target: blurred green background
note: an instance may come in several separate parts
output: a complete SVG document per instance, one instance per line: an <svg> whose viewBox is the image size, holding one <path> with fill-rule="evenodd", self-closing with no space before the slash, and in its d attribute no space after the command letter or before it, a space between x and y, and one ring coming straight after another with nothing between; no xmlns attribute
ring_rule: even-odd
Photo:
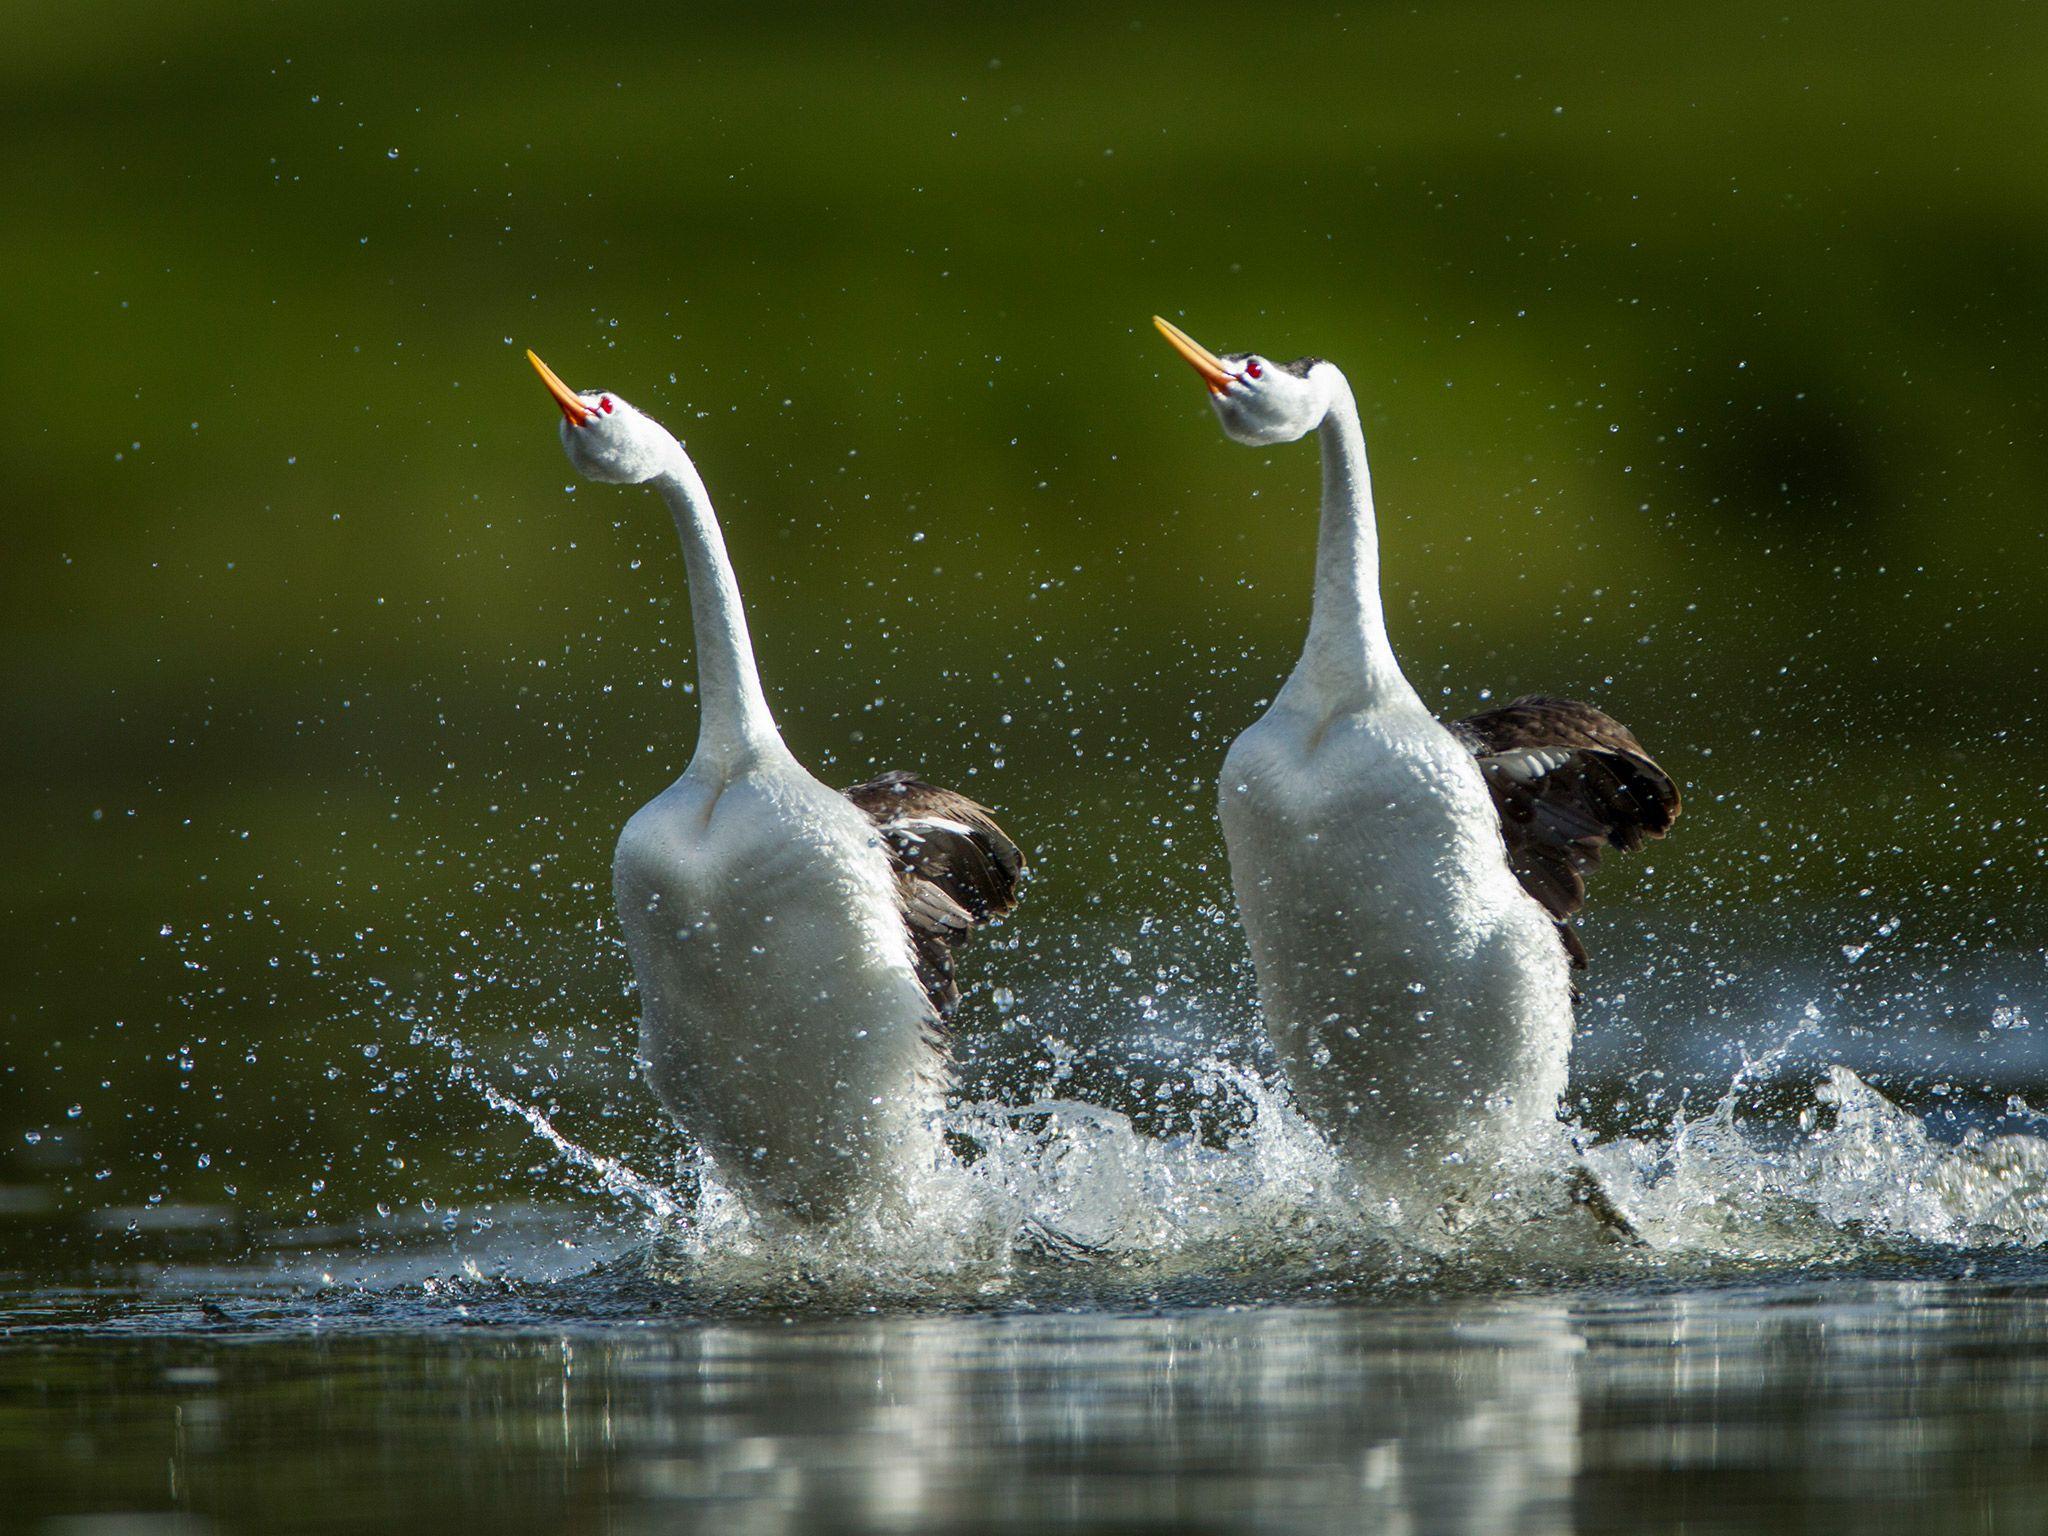
<svg viewBox="0 0 2048 1536"><path fill-rule="evenodd" d="M16 1210L118 1233L156 1202L210 1202L278 1226L523 1197L545 1150L474 1092L484 1080L657 1169L675 1148L630 1072L633 1006L607 914L613 830L686 760L694 729L688 614L667 517L647 494L570 483L525 345L577 384L620 390L683 435L719 501L777 712L798 754L835 782L911 765L994 804L1039 864L1026 910L977 960L968 1027L989 1028L998 983L1026 1001L1016 1068L1029 1078L1040 1033L1076 1041L1185 1000L1241 1024L1246 997L1210 801L1219 753L1291 664L1305 622L1317 486L1313 449L1239 450L1146 322L1163 311L1216 348L1332 357L1367 412L1397 648L1448 712L1535 688L1587 695L1632 723L1689 791L1678 838L1601 880L1591 932L1606 1018L1694 1007L1769 952L1791 954L1852 1000L1857 976L2039 971L2038 660L2048 629L2040 485L2048 481L2048 16L2037 6L1634 7L867 6L856 9L82 4L9 10L0 74L5 682L0 1121Z"/></svg>

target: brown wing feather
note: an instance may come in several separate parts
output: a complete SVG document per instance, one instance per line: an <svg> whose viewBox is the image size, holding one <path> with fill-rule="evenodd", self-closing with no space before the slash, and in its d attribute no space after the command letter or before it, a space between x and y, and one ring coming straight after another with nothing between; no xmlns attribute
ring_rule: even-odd
<svg viewBox="0 0 2048 1536"><path fill-rule="evenodd" d="M1472 751L1484 773L1500 818L1511 865L1526 890L1552 915L1575 968L1585 968L1588 956L1568 920L1585 905L1585 878L1609 848L1629 853L1669 831L1681 808L1679 789L1624 725L1589 704L1533 694L1454 722L1449 729Z"/></svg>
<svg viewBox="0 0 2048 1536"><path fill-rule="evenodd" d="M899 901L911 940L918 977L940 1018L948 1016L959 1000L952 949L981 924L1013 909L1025 862L1020 850L983 807L961 795L930 785L913 772L895 771L845 790L846 797L876 825L896 872Z"/></svg>

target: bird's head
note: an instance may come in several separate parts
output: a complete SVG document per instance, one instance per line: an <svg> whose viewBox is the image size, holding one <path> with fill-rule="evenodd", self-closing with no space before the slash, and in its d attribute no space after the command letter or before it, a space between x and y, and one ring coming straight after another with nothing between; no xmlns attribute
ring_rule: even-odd
<svg viewBox="0 0 2048 1536"><path fill-rule="evenodd" d="M1206 383L1212 405L1228 437L1250 446L1268 446L1296 440L1318 427L1331 407L1336 370L1318 358L1304 358L1280 364L1255 353L1213 354L1169 321L1155 316L1154 324L1169 343Z"/></svg>
<svg viewBox="0 0 2048 1536"><path fill-rule="evenodd" d="M528 349L527 357L562 413L560 432L564 450L573 467L585 477L612 484L634 484L648 481L673 468L681 450L675 438L664 427L611 391L572 391L535 353Z"/></svg>

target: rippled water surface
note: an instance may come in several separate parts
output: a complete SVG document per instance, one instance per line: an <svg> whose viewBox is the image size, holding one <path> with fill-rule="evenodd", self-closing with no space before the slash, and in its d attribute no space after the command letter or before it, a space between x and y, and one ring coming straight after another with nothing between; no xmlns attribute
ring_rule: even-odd
<svg viewBox="0 0 2048 1536"><path fill-rule="evenodd" d="M2048 1530L2048 1142L2027 1099L1978 1090L1968 1114L1900 1103L1827 1056L1838 1042L1806 1023L1656 1130L1545 1143L1524 1174L1503 1165L1425 1206L1362 1187L1258 1076L1214 1059L1189 1063L1184 1114L1146 1119L1074 1099L957 1104L942 1158L870 1218L822 1235L758 1224L700 1168L629 1160L581 1146L518 1094L473 1082L581 1199L387 1210L357 1229L255 1231L231 1208L164 1204L78 1221L23 1205L0 1234L0 1481L12 1498L0 1528L80 1532L372 1529L831 1531L1848 1531L1884 1510L1884 1531Z"/></svg>
<svg viewBox="0 0 2048 1536"><path fill-rule="evenodd" d="M1119 1304L898 1312L768 1305L722 1317L669 1308L638 1258L548 1282L420 1281L322 1286L316 1273L160 1272L8 1298L0 1344L0 1480L9 1491L8 1529L83 1531L264 1530L1181 1531L2037 1531L2048 1527L2048 1268L2028 1259L1989 1264L1927 1256L1820 1278L1481 1290L1162 1305L1131 1294Z"/></svg>

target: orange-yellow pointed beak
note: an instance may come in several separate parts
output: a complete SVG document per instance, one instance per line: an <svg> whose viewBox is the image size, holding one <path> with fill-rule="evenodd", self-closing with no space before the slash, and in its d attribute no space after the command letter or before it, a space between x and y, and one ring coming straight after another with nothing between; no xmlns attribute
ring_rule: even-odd
<svg viewBox="0 0 2048 1536"><path fill-rule="evenodd" d="M572 427L581 427L592 413L579 398L531 349L527 349L526 357Z"/></svg>
<svg viewBox="0 0 2048 1536"><path fill-rule="evenodd" d="M1211 394L1221 394L1234 376L1217 357L1176 326L1162 317L1155 316L1153 323L1168 342L1196 372L1202 376Z"/></svg>

